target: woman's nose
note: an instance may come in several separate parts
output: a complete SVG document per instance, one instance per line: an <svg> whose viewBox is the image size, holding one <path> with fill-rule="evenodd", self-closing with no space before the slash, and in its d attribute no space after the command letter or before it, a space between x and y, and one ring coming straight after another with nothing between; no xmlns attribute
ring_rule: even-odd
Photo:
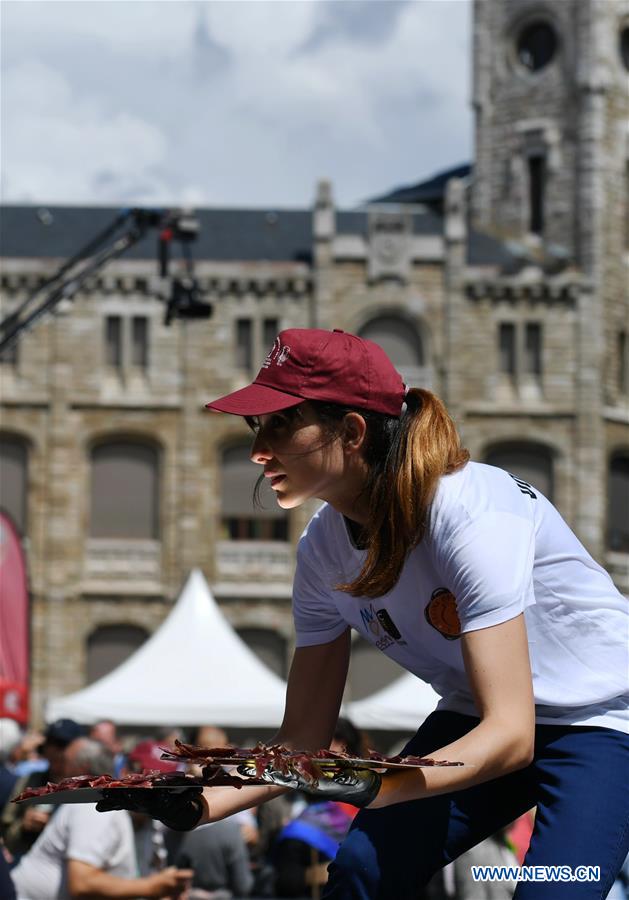
<svg viewBox="0 0 629 900"><path fill-rule="evenodd" d="M254 440L250 453L250 457L253 462L264 465L272 456L271 450L263 439L261 432L258 432Z"/></svg>

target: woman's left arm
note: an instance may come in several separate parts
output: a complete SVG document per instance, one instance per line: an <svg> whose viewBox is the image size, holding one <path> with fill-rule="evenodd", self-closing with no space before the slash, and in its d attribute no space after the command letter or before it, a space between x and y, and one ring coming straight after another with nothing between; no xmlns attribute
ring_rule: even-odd
<svg viewBox="0 0 629 900"><path fill-rule="evenodd" d="M463 789L497 778L528 765L533 757L535 722L533 691L524 614L506 622L463 634L461 638L465 668L481 721L463 737L430 753L431 758L464 762L463 767L438 767L390 773L383 777L378 795L368 808L377 808Z"/></svg>

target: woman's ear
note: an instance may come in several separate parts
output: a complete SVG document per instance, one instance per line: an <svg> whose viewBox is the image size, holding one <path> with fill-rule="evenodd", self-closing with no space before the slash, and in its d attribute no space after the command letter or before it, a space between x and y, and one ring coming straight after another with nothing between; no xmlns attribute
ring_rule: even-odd
<svg viewBox="0 0 629 900"><path fill-rule="evenodd" d="M355 453L361 450L366 440L367 427L365 419L360 413L355 412L351 412L345 415L343 422L343 448L345 453Z"/></svg>

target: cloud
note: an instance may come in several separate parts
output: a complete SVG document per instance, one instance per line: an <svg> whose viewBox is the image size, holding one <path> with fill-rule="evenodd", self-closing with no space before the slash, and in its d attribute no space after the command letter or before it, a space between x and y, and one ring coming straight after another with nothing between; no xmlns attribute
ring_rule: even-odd
<svg viewBox="0 0 629 900"><path fill-rule="evenodd" d="M37 61L24 61L6 72L4 84L6 98L3 113L11 125L4 129L5 183L10 189L10 199L37 202L62 202L63 198L70 196L74 202L105 202L111 195L122 201L138 196L146 203L164 190L165 183L159 169L166 157L168 143L164 134L152 124L124 111L106 117L96 102L83 100L60 73Z"/></svg>
<svg viewBox="0 0 629 900"><path fill-rule="evenodd" d="M227 48L213 36L208 19L208 13L207 4L198 3L197 8L197 19L193 39L193 68L196 78L207 78L214 77L227 70L233 61L233 56Z"/></svg>
<svg viewBox="0 0 629 900"><path fill-rule="evenodd" d="M375 46L386 42L395 31L400 13L411 0L353 0L353 2L322 2L317 5L315 20L311 33L298 49L297 53L311 53L332 42L364 43L370 46Z"/></svg>
<svg viewBox="0 0 629 900"><path fill-rule="evenodd" d="M310 203L318 177L332 177L337 200L344 206L465 159L470 151L470 113L467 105L469 61L466 0L407 2L180 2L6 3L3 104L4 132L4 201L192 204L243 206L302 206ZM326 23L330 31L327 39L321 30Z"/></svg>

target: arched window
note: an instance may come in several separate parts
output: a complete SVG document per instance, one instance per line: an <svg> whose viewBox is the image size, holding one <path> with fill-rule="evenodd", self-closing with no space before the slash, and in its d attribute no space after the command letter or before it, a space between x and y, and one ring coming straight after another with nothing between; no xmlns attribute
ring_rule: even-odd
<svg viewBox="0 0 629 900"><path fill-rule="evenodd" d="M618 454L611 458L609 469L608 480L607 527L607 546L610 550L620 552L629 552L629 454Z"/></svg>
<svg viewBox="0 0 629 900"><path fill-rule="evenodd" d="M553 463L551 451L545 446L524 442L503 444L492 447L486 452L485 463L501 468L531 484L549 499L553 500Z"/></svg>
<svg viewBox="0 0 629 900"><path fill-rule="evenodd" d="M363 699L382 689L400 677L401 671L400 667L368 641L361 637L357 637L352 643L352 647L348 677L347 681L352 701Z"/></svg>
<svg viewBox="0 0 629 900"><path fill-rule="evenodd" d="M87 643L87 683L91 683L112 671L128 658L144 643L148 636L148 632L142 627L124 624L115 624L98 627L89 637Z"/></svg>
<svg viewBox="0 0 629 900"><path fill-rule="evenodd" d="M286 641L281 635L270 629L254 627L244 627L236 629L237 633L247 645L260 659L266 666L282 678L286 678L286 656L287 652Z"/></svg>
<svg viewBox="0 0 629 900"><path fill-rule="evenodd" d="M250 447L248 443L224 449L222 456L221 479L221 535L224 539L243 540L267 540L284 541L288 540L288 517L286 512L278 506L274 493L265 480L261 487L260 494L261 506L254 506L253 497L256 482L261 473L261 468L252 463L250 456Z"/></svg>
<svg viewBox="0 0 629 900"><path fill-rule="evenodd" d="M91 456L91 503L90 536L98 538L156 539L159 535L159 464L157 451L153 446L127 441L114 441L94 447Z"/></svg>
<svg viewBox="0 0 629 900"><path fill-rule="evenodd" d="M398 369L423 367L425 363L424 350L420 336L409 321L399 316L391 315L382 315L371 320L360 329L359 336L370 340L378 344L387 354Z"/></svg>
<svg viewBox="0 0 629 900"><path fill-rule="evenodd" d="M24 441L14 437L3 435L0 439L0 506L10 517L22 536L26 533L27 488L28 476L28 451Z"/></svg>

